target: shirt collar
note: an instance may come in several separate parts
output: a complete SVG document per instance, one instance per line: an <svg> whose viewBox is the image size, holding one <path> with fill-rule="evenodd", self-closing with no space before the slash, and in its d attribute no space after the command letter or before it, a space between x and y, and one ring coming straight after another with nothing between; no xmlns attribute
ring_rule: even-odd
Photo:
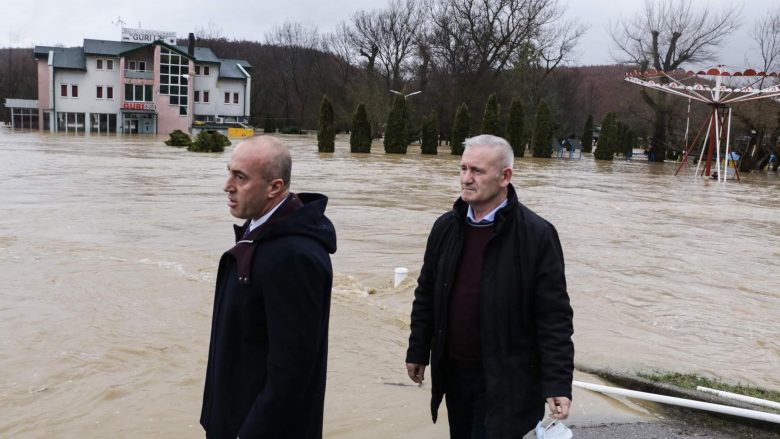
<svg viewBox="0 0 780 439"><path fill-rule="evenodd" d="M286 201L288 197L285 197L278 203L268 212L264 215L257 219L252 220L249 225L249 231L252 231L263 224L268 221L272 214Z"/></svg>
<svg viewBox="0 0 780 439"><path fill-rule="evenodd" d="M467 219L471 224L484 225L488 225L493 223L495 219L497 212L508 204L508 199L504 199L497 207L492 210L480 221L476 221L474 213L472 208L469 204L467 211Z"/></svg>

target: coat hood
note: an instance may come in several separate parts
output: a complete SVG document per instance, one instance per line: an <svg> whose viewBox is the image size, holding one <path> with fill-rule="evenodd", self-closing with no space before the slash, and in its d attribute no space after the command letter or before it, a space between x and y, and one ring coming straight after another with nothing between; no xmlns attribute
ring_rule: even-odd
<svg viewBox="0 0 780 439"><path fill-rule="evenodd" d="M262 242L288 236L296 236L307 237L320 243L327 252L331 254L335 253L337 248L337 241L335 229L332 223L325 215L328 198L324 195L315 193L302 193L298 194L290 193L283 203L266 222L251 232L247 236L243 237L244 230L249 226L250 221L245 222L243 226L234 225L234 230L236 237L236 245L225 254L230 254L235 258L238 269L239 282L247 284L251 282L250 274L255 245L262 245Z"/></svg>

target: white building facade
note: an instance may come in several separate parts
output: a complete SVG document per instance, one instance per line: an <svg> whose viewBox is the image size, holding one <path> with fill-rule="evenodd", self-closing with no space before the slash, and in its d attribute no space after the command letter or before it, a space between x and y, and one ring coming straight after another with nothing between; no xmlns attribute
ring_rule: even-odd
<svg viewBox="0 0 780 439"><path fill-rule="evenodd" d="M250 114L251 78L251 66L244 60L220 59L208 48L194 47L194 36L190 34L188 47L175 45L175 35L171 33L127 29L123 29L123 41L85 39L82 47L67 48L35 46L34 53L38 66L38 85L37 118L28 117L23 120L37 122L38 129L53 132L78 132L144 134L167 134L177 129L187 132L196 121L213 122L247 122ZM14 114L28 114L33 101L9 99L6 104Z"/></svg>

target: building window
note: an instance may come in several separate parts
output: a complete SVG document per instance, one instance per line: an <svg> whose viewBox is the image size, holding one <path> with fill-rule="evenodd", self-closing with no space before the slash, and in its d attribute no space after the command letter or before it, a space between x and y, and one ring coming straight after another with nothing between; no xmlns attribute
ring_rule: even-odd
<svg viewBox="0 0 780 439"><path fill-rule="evenodd" d="M85 132L85 113L58 112L57 115L56 126L58 131L69 132Z"/></svg>
<svg viewBox="0 0 780 439"><path fill-rule="evenodd" d="M195 103L199 103L200 101L200 91L196 90L194 92L193 100Z"/></svg>
<svg viewBox="0 0 780 439"><path fill-rule="evenodd" d="M109 86L107 86L106 89L106 98L109 99L113 99L113 87Z"/></svg>
<svg viewBox="0 0 780 439"><path fill-rule="evenodd" d="M225 104L229 104L230 102L230 94L229 92L225 92L224 95L224 102Z"/></svg>
<svg viewBox="0 0 780 439"><path fill-rule="evenodd" d="M179 105L179 115L188 115L189 69L189 59L178 54L166 48L161 48L160 63L160 94L170 96L169 105Z"/></svg>
<svg viewBox="0 0 780 439"><path fill-rule="evenodd" d="M128 63L128 70L133 70L133 72L136 68L136 63L134 60L130 60Z"/></svg>
<svg viewBox="0 0 780 439"><path fill-rule="evenodd" d="M78 85L72 85L71 88L71 97L77 98L78 96Z"/></svg>
<svg viewBox="0 0 780 439"><path fill-rule="evenodd" d="M233 94L233 102L234 104L238 104L239 102L239 93L235 92Z"/></svg>
<svg viewBox="0 0 780 439"><path fill-rule="evenodd" d="M209 91L203 91L203 103L208 103L209 101Z"/></svg>
<svg viewBox="0 0 780 439"><path fill-rule="evenodd" d="M106 62L106 70L113 70L113 64L114 64L112 59L107 59Z"/></svg>
<svg viewBox="0 0 780 439"><path fill-rule="evenodd" d="M203 66L203 75L205 76L209 76L210 72L210 70L209 66Z"/></svg>
<svg viewBox="0 0 780 439"><path fill-rule="evenodd" d="M91 113L90 117L91 119L90 128L89 126L90 132L102 133L116 132L117 120L117 114L111 114Z"/></svg>
<svg viewBox="0 0 780 439"><path fill-rule="evenodd" d="M103 59L98 59L96 61L98 71L99 70L103 70Z"/></svg>
<svg viewBox="0 0 780 439"><path fill-rule="evenodd" d="M129 84L125 84L125 100L131 102L152 102L152 85Z"/></svg>
<svg viewBox="0 0 780 439"><path fill-rule="evenodd" d="M97 86L96 91L96 95L97 99L102 99L103 97L103 87L101 86Z"/></svg>
<svg viewBox="0 0 780 439"><path fill-rule="evenodd" d="M194 68L195 75L199 75L201 74L201 70L199 65L195 65Z"/></svg>
<svg viewBox="0 0 780 439"><path fill-rule="evenodd" d="M63 84L61 86L61 97L67 97L67 85Z"/></svg>
<svg viewBox="0 0 780 439"><path fill-rule="evenodd" d="M141 71L146 71L146 62L144 61L139 61L138 64L138 70Z"/></svg>

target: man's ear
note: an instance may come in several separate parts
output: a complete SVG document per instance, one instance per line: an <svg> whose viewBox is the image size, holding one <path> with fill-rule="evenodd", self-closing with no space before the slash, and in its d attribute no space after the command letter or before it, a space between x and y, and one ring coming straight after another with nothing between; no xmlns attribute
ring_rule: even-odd
<svg viewBox="0 0 780 439"><path fill-rule="evenodd" d="M502 187L507 187L510 182L513 172L512 168L508 167L505 167L501 172L500 176L501 181L500 182Z"/></svg>
<svg viewBox="0 0 780 439"><path fill-rule="evenodd" d="M285 188L283 180L281 178L277 178L270 182L271 188L269 191L268 196L270 198L274 198L284 191Z"/></svg>

